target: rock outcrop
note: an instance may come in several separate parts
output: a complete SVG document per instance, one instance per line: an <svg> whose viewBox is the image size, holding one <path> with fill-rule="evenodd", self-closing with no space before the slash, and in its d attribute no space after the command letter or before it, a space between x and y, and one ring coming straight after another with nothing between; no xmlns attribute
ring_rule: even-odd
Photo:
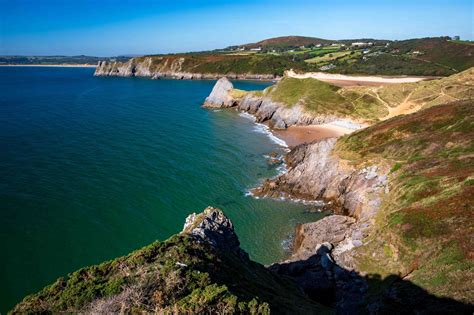
<svg viewBox="0 0 474 315"><path fill-rule="evenodd" d="M204 103L203 107L212 108L221 108L230 107L234 106L236 101L234 99L230 94L233 88L232 83L225 77L218 80L214 86L210 94L206 99Z"/></svg>
<svg viewBox="0 0 474 315"><path fill-rule="evenodd" d="M254 190L257 195L277 198L282 196L286 197L311 200L322 199L336 204L340 209L341 214L348 215L362 221L372 219L381 203L381 196L388 188L387 169L381 169L376 165L359 169L355 168L331 153L336 143L335 137L313 143L300 145L295 148L287 155L286 160L288 167L288 172L276 178L265 181L261 187Z"/></svg>
<svg viewBox="0 0 474 315"><path fill-rule="evenodd" d="M242 257L248 258L248 254L240 248L240 243L235 231L232 223L219 208L207 207L202 213L198 214L194 213L189 215L186 219L183 229L182 234L188 234L200 242L206 243L219 250L228 251L235 253Z"/></svg>

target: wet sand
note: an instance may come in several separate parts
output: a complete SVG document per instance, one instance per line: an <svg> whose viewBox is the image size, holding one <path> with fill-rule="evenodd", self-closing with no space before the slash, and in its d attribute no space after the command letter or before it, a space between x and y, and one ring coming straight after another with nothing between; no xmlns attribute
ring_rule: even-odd
<svg viewBox="0 0 474 315"><path fill-rule="evenodd" d="M324 124L320 125L300 126L291 126L284 130L272 130L272 133L277 137L285 141L290 148L292 148L300 144L307 143L328 138L337 137L354 132L355 130L338 126L331 124Z"/></svg>

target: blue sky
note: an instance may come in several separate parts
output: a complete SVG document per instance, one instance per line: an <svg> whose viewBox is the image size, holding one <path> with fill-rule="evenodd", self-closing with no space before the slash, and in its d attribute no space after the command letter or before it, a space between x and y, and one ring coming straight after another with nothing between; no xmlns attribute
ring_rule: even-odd
<svg viewBox="0 0 474 315"><path fill-rule="evenodd" d="M458 35L465 39L473 40L473 0L420 0L376 1L370 0L348 1L339 0L309 1L237 1L159 1L129 0L125 1L87 0L80 1L22 0L0 0L0 54L41 55L74 55L83 54L101 56L110 56L124 54L144 54L195 51L219 48L231 45L252 42L271 37L287 35L300 35L334 39L370 37L388 39L402 39L427 36Z"/></svg>

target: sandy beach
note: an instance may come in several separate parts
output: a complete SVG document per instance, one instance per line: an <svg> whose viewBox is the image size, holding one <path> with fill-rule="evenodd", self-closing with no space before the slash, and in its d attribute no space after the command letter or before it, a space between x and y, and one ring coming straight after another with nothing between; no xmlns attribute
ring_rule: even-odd
<svg viewBox="0 0 474 315"><path fill-rule="evenodd" d="M97 66L98 65L80 64L0 64L0 66L5 67L71 67L90 68L96 68Z"/></svg>
<svg viewBox="0 0 474 315"><path fill-rule="evenodd" d="M339 86L343 87L348 86L378 86L390 84L411 83L420 81L425 80L434 79L431 77L399 76L363 76L335 74L320 72L295 73L294 71L290 70L285 73L288 77L302 79L309 78L313 78Z"/></svg>
<svg viewBox="0 0 474 315"><path fill-rule="evenodd" d="M272 130L272 133L277 137L285 141L290 148L292 148L300 144L307 143L328 138L338 137L354 132L355 130L332 124L328 122L328 124L317 125L301 126L291 126L284 130Z"/></svg>

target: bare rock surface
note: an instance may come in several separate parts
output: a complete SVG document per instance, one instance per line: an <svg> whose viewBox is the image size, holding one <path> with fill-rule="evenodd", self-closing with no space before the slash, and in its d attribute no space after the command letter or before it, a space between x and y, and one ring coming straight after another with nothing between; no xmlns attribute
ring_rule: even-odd
<svg viewBox="0 0 474 315"><path fill-rule="evenodd" d="M240 248L240 242L236 234L232 223L219 208L207 207L203 212L198 214L194 213L190 214L186 219L182 233L189 234L200 242L207 243L219 250L231 251L237 253L241 256L248 258L248 254Z"/></svg>
<svg viewBox="0 0 474 315"><path fill-rule="evenodd" d="M312 143L300 145L293 149L287 156L288 172L278 177L265 181L262 186L253 191L257 195L277 198L281 196L299 198L310 200L324 199L337 205L341 214L348 215L362 221L371 220L380 205L382 194L388 189L387 170L382 170L375 166L358 169L348 165L344 161L331 153L337 140L331 138Z"/></svg>
<svg viewBox="0 0 474 315"><path fill-rule="evenodd" d="M233 88L232 83L225 77L218 80L214 86L210 94L206 99L204 103L203 107L211 108L215 108L230 107L236 104L233 98L230 93Z"/></svg>
<svg viewBox="0 0 474 315"><path fill-rule="evenodd" d="M227 73L198 73L186 71L184 65L185 61L184 57L170 61L163 57L159 58L146 57L139 59L133 58L126 62L106 61L100 61L98 64L94 74L96 76L114 76L129 77L133 76L142 77L149 77L153 79L167 78L180 80L185 79L190 80L194 79L201 80L199 79L215 80L224 77L231 79L242 80L274 80L279 78L270 74L261 74L245 73L241 74ZM154 64L154 60L159 62Z"/></svg>

